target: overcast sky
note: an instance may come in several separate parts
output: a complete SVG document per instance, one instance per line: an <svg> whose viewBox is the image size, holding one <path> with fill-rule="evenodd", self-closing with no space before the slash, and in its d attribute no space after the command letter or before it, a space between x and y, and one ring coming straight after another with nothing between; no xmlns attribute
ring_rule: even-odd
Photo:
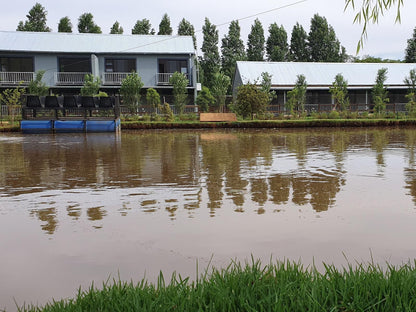
<svg viewBox="0 0 416 312"><path fill-rule="evenodd" d="M223 0L196 1L184 0L161 0L151 1L129 0L72 0L68 1L58 0L15 0L2 3L2 9L0 13L0 30L15 31L20 20L26 20L26 15L36 2L41 3L47 11L47 25L55 32L60 18L67 16L71 19L73 26L73 31L77 32L78 17L85 12L93 13L94 20L101 28L104 33L109 33L112 24L117 20L124 29L124 34L130 34L135 22L139 19L148 18L157 32L159 24L164 13L169 15L175 34L180 20L184 17L191 22L199 33L197 35L198 47L202 45L202 35L201 30L206 16L212 23L219 25L236 19L240 19L242 39L246 42L248 34L255 18L259 18L263 25L267 39L269 24L276 22L283 25L289 36L295 23L299 22L309 33L310 21L315 12L325 17L335 30L336 34L342 45L346 47L348 54L355 55L357 43L360 37L361 26L353 23L354 14L351 8L344 12L345 0L307 0L303 2L299 0L241 0L237 1ZM368 32L368 39L359 55L368 55L386 58L403 59L407 41L412 35L416 22L412 16L416 10L416 0L406 0L402 12L402 24L394 24L395 10L387 13L381 20L378 25L371 25ZM219 27L220 40L219 47L221 46L221 40L228 31L228 24ZM357 5L361 4L361 0L356 0ZM254 17L248 17L259 13Z"/></svg>

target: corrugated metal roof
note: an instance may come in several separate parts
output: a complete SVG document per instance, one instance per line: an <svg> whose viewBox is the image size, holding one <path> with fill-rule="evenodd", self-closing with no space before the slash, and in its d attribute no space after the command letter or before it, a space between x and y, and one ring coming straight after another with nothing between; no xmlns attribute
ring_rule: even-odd
<svg viewBox="0 0 416 312"><path fill-rule="evenodd" d="M42 32L14 32L0 31L0 51L9 52L65 53L91 53L102 54L106 53L117 54L195 54L192 37L188 36L168 36L146 35L126 35L104 34L82 34Z"/></svg>
<svg viewBox="0 0 416 312"><path fill-rule="evenodd" d="M326 88L331 86L337 74L341 73L348 82L349 87L371 87L374 85L378 70L382 68L387 68L387 79L385 84L392 86L403 86L405 77L408 76L411 69L416 69L416 63L325 63L303 62L251 62L241 61L237 63L237 68L243 83L248 83L261 82L261 76L262 72L267 72L272 75L272 86L277 88L285 86L293 86L297 79L297 75L303 74L306 78L307 83L309 87L319 87Z"/></svg>

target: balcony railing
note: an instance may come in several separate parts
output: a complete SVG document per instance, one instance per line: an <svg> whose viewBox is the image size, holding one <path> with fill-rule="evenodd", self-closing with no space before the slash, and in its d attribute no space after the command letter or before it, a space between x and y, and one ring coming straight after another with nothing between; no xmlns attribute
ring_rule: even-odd
<svg viewBox="0 0 416 312"><path fill-rule="evenodd" d="M85 75L90 74L92 74L88 72L56 72L54 75L56 85L70 85L79 86L84 84L85 79Z"/></svg>
<svg viewBox="0 0 416 312"><path fill-rule="evenodd" d="M20 83L23 85L28 85L34 78L34 72L0 72L0 85L19 85Z"/></svg>
<svg viewBox="0 0 416 312"><path fill-rule="evenodd" d="M173 73L158 73L156 76L157 81L156 82L157 85L171 85L170 81L169 81L170 79L173 75ZM189 81L189 77L188 74L185 74L186 77Z"/></svg>
<svg viewBox="0 0 416 312"><path fill-rule="evenodd" d="M122 81L131 73L121 72L105 72L103 75L103 84L106 85L121 85Z"/></svg>

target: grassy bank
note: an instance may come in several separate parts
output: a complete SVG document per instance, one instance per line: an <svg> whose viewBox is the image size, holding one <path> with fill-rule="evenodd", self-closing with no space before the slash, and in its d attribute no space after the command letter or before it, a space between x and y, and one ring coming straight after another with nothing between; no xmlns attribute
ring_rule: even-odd
<svg viewBox="0 0 416 312"><path fill-rule="evenodd" d="M20 311L384 311L416 311L416 269L414 264L397 267L390 266L385 270L372 264L339 270L332 266L325 266L324 272L320 273L314 268L304 269L301 264L286 262L262 266L258 261L243 265L233 262L228 268L221 270L213 270L211 274L203 276L197 281L192 282L188 279L173 275L170 283L166 284L162 274L155 285L142 281L137 284L120 282L104 285L100 291L93 287L85 291L80 290L75 298L65 301L56 301L43 307L24 307Z"/></svg>

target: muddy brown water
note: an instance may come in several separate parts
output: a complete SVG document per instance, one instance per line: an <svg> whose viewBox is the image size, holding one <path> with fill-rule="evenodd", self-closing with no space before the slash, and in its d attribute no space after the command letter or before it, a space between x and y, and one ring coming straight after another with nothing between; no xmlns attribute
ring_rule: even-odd
<svg viewBox="0 0 416 312"><path fill-rule="evenodd" d="M93 280L98 286L107 279L139 280L144 277L153 282L161 269L168 280L173 271L193 278L208 266L223 267L232 259L249 260L252 256L265 262L288 259L302 262L305 266L325 262L341 267L349 263L374 261L383 264L387 262L397 265L411 261L416 257L416 158L416 129L378 129L367 129L149 131L114 134L76 134L40 135L0 134L0 309L15 310L14 299L20 305L24 303L44 304L47 300L74 297L79 286L87 289Z"/></svg>

